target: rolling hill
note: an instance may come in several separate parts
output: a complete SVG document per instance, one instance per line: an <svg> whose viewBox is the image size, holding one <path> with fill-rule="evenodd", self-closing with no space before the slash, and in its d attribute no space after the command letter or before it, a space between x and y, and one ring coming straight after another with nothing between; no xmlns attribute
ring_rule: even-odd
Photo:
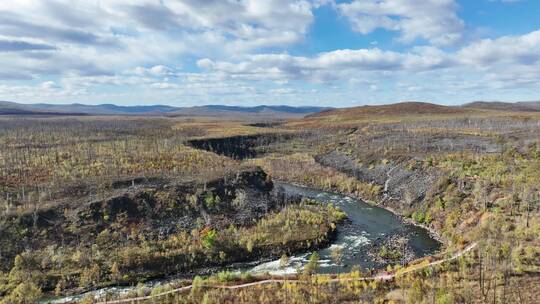
<svg viewBox="0 0 540 304"><path fill-rule="evenodd" d="M431 114L435 115L448 114L459 114L466 113L467 110L457 107L453 107L421 102L402 102L393 104L372 106L363 106L340 109L332 109L308 115L306 118L328 117L333 116L337 116L345 118L363 117L372 116L388 116L411 115L426 115Z"/></svg>
<svg viewBox="0 0 540 304"><path fill-rule="evenodd" d="M517 102L513 103L507 102L495 102L477 101L462 106L465 108L477 109L488 110L502 111L521 112L540 112L540 101L532 102Z"/></svg>

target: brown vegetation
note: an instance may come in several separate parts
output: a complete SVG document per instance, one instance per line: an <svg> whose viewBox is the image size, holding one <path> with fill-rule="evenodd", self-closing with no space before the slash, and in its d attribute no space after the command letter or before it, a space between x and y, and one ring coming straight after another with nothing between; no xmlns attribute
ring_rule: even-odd
<svg viewBox="0 0 540 304"><path fill-rule="evenodd" d="M12 302L23 292L38 298L41 291L63 290L75 282L84 286L100 286L118 282L133 282L159 268L155 262L187 268L203 265L219 265L233 261L235 251L249 257L251 252L269 252L276 256L325 244L340 215L338 211L310 204L270 209L229 226L227 208L239 200L209 189L209 181L245 170L244 164L258 165L276 179L355 195L372 200L434 230L446 240L445 249L451 252L475 241L479 244L471 254L457 260L406 274L391 282L329 283L326 276L304 274L303 284L271 284L239 290L218 290L201 287L188 294L173 293L165 302L208 303L306 303L370 302L447 303L533 303L538 296L540 261L540 196L540 117L534 113L507 113L496 111L473 110L424 104L405 104L332 111L301 120L292 120L278 127L248 126L244 122L196 120L129 118L118 120L85 117L60 119L0 120L0 162L3 167L0 183L1 228L8 223L26 223L28 229L17 231L7 246L13 246L13 240L28 240L19 236L43 237L30 227L42 223L40 210L66 206L68 219L86 201L105 202L127 188L148 190L148 181L166 180L167 187L197 183L194 191L153 189L150 197L159 202L158 214L176 214L167 202L179 202L183 209L203 220L185 229L141 239L139 231L160 231L153 225L139 226L117 214L107 214L99 207L100 221L109 225L99 227L83 246L45 246L11 259L10 266L0 270L0 293ZM255 140L247 160L239 161L211 152L198 150L186 145L189 140L241 136L256 136L269 133L294 134L271 142ZM223 274L206 279L196 278L195 285L205 282L250 281L254 279ZM388 272L405 273L404 267L417 267L430 261L418 261L413 265L390 266ZM383 255L393 257L399 254L387 248ZM146 218L138 223L155 223ZM345 276L359 276L354 272Z"/></svg>
<svg viewBox="0 0 540 304"><path fill-rule="evenodd" d="M420 102L403 102L399 103L386 105L368 106L364 106L342 109L334 109L308 115L306 118L329 117L333 116L346 119L362 117L387 116L423 115L430 114L436 115L459 114L465 114L469 111L455 107L444 106L430 103Z"/></svg>

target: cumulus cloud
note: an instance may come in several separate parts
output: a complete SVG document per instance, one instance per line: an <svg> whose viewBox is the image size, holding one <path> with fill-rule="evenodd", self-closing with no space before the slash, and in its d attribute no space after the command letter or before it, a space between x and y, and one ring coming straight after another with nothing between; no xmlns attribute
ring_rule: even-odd
<svg viewBox="0 0 540 304"><path fill-rule="evenodd" d="M530 65L538 63L540 59L540 30L539 30L520 36L507 36L496 39L487 39L475 42L459 51L457 55L467 63L488 67L502 63L522 65Z"/></svg>
<svg viewBox="0 0 540 304"><path fill-rule="evenodd" d="M83 74L112 73L134 66L161 65L165 62L174 61L180 56L188 54L197 55L202 54L217 56L244 53L260 48L282 46L301 40L313 20L312 3L304 0L272 0L264 1L252 0L236 1L210 0L206 1L192 0L163 1L159 0L111 0L107 1L59 0L27 0L23 1L3 1L0 5L0 53L11 53L3 58L14 63L23 62L23 68L29 68L32 74L55 74L67 71L78 71ZM51 51L46 55L36 56L35 51ZM6 71L9 67L0 67L0 73ZM24 65L25 60L32 64Z"/></svg>
<svg viewBox="0 0 540 304"><path fill-rule="evenodd" d="M144 76L166 77L173 77L177 76L179 72L178 69L169 67L164 65L156 65L149 68L143 67L136 67L132 72L137 75Z"/></svg>
<svg viewBox="0 0 540 304"><path fill-rule="evenodd" d="M410 52L403 53L381 50L377 48L352 50L347 49L321 53L313 57L293 56L286 54L262 54L249 56L243 61L234 63L230 62L214 61L207 58L197 61L199 67L235 78L255 80L267 79L276 80L302 79L318 82L323 82L338 79L350 72L357 73L413 71L433 70L451 65L451 59L444 53L437 49L429 47L419 47Z"/></svg>
<svg viewBox="0 0 540 304"><path fill-rule="evenodd" d="M377 82L406 80L419 82L402 87L401 90L411 93L425 93L436 86L441 92L454 89L460 91L512 89L522 88L540 83L540 30L522 35L510 36L473 42L455 51L445 51L436 47L414 47L407 51L399 52L382 50L378 48L360 49L346 49L320 53L313 56L294 56L286 53L280 54L259 54L246 56L236 61L220 61L207 58L199 60L196 64L208 73L218 75L224 79L281 83L286 84L296 81L306 81L314 83L344 83L359 84L369 90L378 92L381 86Z"/></svg>
<svg viewBox="0 0 540 304"><path fill-rule="evenodd" d="M411 42L417 39L424 39L432 43L440 45L446 45L454 43L461 39L464 27L464 23L458 16L456 12L457 6L454 0L354 0L347 3L336 4L340 13L348 18L356 31L367 34L379 28L394 31L399 31L401 34L400 40L404 42Z"/></svg>
<svg viewBox="0 0 540 304"><path fill-rule="evenodd" d="M152 88L161 89L173 89L178 88L178 85L170 83L165 82L162 82L158 83L153 83L150 85Z"/></svg>
<svg viewBox="0 0 540 304"><path fill-rule="evenodd" d="M60 87L53 81L48 81L41 83L40 87L46 90L58 89Z"/></svg>
<svg viewBox="0 0 540 304"><path fill-rule="evenodd" d="M400 52L382 50L378 48L360 49L344 49L320 53L312 57L294 56L285 53L281 54L261 54L245 56L242 60L236 62L224 61L215 61L208 58L201 59L197 62L198 66L207 70L223 73L235 77L254 79L274 79L278 78L301 79L314 79L320 72L352 70L359 72L397 72L401 71L416 72L450 68L482 68L495 69L503 65L514 67L537 65L540 61L540 30L521 35L501 37L497 39L487 39L471 43L454 52L448 52L435 47L413 47L410 51Z"/></svg>

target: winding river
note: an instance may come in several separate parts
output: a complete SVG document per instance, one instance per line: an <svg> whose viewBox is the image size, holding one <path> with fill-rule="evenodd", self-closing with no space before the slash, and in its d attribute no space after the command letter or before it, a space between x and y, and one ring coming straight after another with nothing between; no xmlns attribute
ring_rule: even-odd
<svg viewBox="0 0 540 304"><path fill-rule="evenodd" d="M338 207L347 214L350 223L338 228L337 236L330 247L318 250L320 258L318 273L338 273L349 272L353 266L358 266L362 269L376 268L382 266L367 253L371 246L384 238L395 234L406 235L408 239L407 244L417 257L433 254L439 249L440 243L431 237L430 233L425 229L415 225L407 223L386 209L374 206L352 197L322 191L283 183L275 183L283 188L287 193L299 195L325 203L331 203ZM302 268L308 261L310 253L304 253L290 258L287 267L281 268L279 260L264 263L253 267L248 271L255 273L287 274L296 272L298 268ZM331 260L331 252L336 247L341 247L342 263L337 265Z"/></svg>
<svg viewBox="0 0 540 304"><path fill-rule="evenodd" d="M300 195L324 203L332 203L346 213L349 219L347 223L339 227L337 234L331 246L317 251L320 257L318 273L338 273L349 272L353 266L358 266L362 269L381 267L380 263L367 253L372 245L390 236L399 234L407 237L407 245L416 256L423 256L432 254L439 249L440 243L431 237L429 231L417 226L407 223L389 211L382 208L373 206L360 200L351 197L293 185L289 184L276 182L276 185L282 187L289 195ZM285 267L280 267L280 261L259 262L237 265L227 270L242 272L280 274L291 274L302 268L308 261L310 253L304 253L290 257L288 263ZM113 287L94 291L94 295L102 295L108 293L123 293L129 291L133 287ZM331 252L336 247L341 247L341 253L342 261L340 265L335 264L331 258ZM81 298L85 295L81 295L46 301L41 303L67 303ZM167 279L149 282L147 286L152 286L167 283Z"/></svg>

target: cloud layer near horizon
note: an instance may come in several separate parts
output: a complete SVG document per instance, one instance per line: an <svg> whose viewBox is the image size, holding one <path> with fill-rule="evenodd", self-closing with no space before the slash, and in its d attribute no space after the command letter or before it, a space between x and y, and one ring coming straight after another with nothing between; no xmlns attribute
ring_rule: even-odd
<svg viewBox="0 0 540 304"><path fill-rule="evenodd" d="M459 15L460 6L455 0L357 0L335 3L331 1L242 0L238 1L200 0L110 0L106 1L23 0L0 3L0 99L27 102L69 102L165 103L179 105L208 103L251 104L257 103L347 105L354 102L372 103L404 99L436 100L441 102L513 96L528 98L540 82L540 30L498 37L472 39L466 34L472 30ZM343 18L357 36L376 35L379 30L394 35L395 47L387 48L370 45L358 48L332 48L331 42L323 53L297 52L294 47L304 44L310 35L320 9L332 10L337 19Z"/></svg>

